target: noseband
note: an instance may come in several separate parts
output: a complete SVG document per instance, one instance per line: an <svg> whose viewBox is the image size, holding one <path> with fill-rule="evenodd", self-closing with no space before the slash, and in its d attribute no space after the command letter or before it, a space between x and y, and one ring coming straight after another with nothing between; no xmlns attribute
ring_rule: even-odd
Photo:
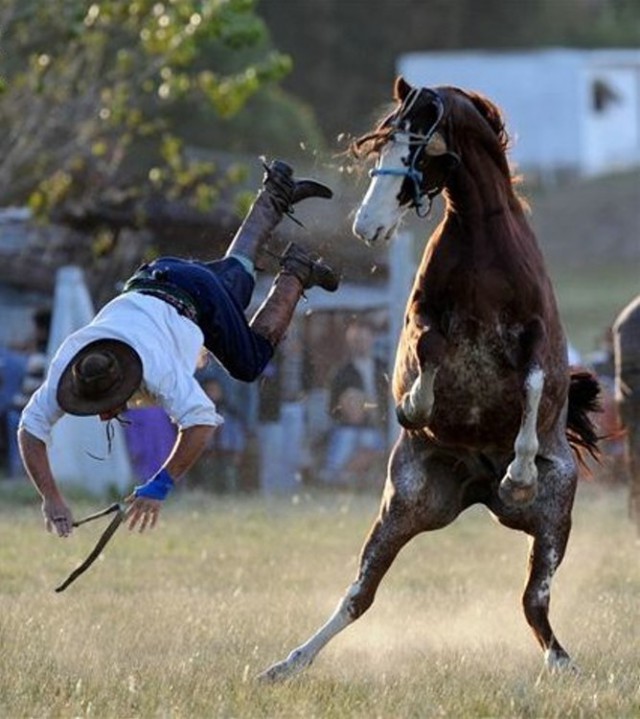
<svg viewBox="0 0 640 719"><path fill-rule="evenodd" d="M399 168L374 168L368 173L371 178L383 175L404 177L412 183L413 193L410 207L415 209L416 213L419 217L426 217L430 213L433 198L441 192L441 186L430 189L423 188L424 174L417 166L420 157L439 126L444 115L444 103L439 93L435 90L424 88L413 88L406 97L395 118L389 122L394 129L389 138L394 139L396 135L401 136L406 139L408 146L415 144L416 148L407 167ZM428 94L437 110L437 117L425 134L403 130L402 125L418 99L422 93ZM423 201L425 196L428 202L426 208Z"/></svg>

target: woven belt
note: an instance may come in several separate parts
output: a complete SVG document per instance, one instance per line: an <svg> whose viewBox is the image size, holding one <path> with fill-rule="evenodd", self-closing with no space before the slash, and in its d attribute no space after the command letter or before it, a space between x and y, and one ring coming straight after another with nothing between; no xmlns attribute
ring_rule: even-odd
<svg viewBox="0 0 640 719"><path fill-rule="evenodd" d="M187 293L176 285L171 283L133 276L126 284L122 293L131 292L136 292L158 298L175 308L181 315L186 317L196 324L198 323L198 311L194 301Z"/></svg>

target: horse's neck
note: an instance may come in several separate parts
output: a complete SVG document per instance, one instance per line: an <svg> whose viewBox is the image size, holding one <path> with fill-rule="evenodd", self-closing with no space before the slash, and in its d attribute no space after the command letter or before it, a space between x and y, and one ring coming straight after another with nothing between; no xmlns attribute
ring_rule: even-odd
<svg viewBox="0 0 640 719"><path fill-rule="evenodd" d="M464 298L473 306L486 305L481 295L486 292L497 302L496 296L504 291L510 295L512 283L528 288L537 288L547 275L542 254L517 196L512 188L510 179L494 167L492 174L474 172L472 168L461 166L449 183L446 192L447 205L444 218L427 243L416 282L419 288L426 283L444 291L452 284L458 287L459 297Z"/></svg>
<svg viewBox="0 0 640 719"><path fill-rule="evenodd" d="M447 208L450 213L455 213L459 219L473 227L497 215L504 214L520 214L521 209L512 187L510 178L505 176L488 158L476 158L471 164L462 163L449 182L447 188Z"/></svg>
<svg viewBox="0 0 640 719"><path fill-rule="evenodd" d="M534 255L538 252L536 242L519 199L513 189L510 177L506 176L488 158L476 159L475 164L461 164L448 184L446 190L446 208L443 231L448 236L458 236L464 244L465 253L471 262L477 266L492 262L492 258L497 255L530 248ZM446 232L455 226L457 231Z"/></svg>

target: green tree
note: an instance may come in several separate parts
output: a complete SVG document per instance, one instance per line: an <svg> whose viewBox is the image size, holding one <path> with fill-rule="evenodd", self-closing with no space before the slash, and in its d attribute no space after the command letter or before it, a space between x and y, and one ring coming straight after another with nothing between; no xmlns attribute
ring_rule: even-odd
<svg viewBox="0 0 640 719"><path fill-rule="evenodd" d="M270 154L302 141L322 142L311 113L284 95L277 85L291 69L292 59L272 49L266 27L255 12L253 0L98 0L92 3L76 0L54 3L31 0L0 0L0 60L2 64L0 91L0 123L5 129L0 138L0 203L29 201L36 211L45 215L66 204L137 202L150 193L187 200L203 210L212 208L225 188L236 184L243 178L243 167L230 161L214 163L191 150L195 141L201 148L239 152L255 152L259 141ZM287 135L278 134L280 125L288 129Z"/></svg>

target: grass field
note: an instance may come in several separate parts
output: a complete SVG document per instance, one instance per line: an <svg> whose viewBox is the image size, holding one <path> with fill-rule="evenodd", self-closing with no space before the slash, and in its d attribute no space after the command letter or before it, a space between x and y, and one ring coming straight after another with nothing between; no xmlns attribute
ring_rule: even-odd
<svg viewBox="0 0 640 719"><path fill-rule="evenodd" d="M69 540L57 540L42 530L37 500L19 504L5 497L0 512L0 639L2 643L0 717L332 717L636 717L640 715L639 548L625 515L625 493L583 483L578 496L572 540L552 593L552 620L560 638L583 669L579 676L538 677L543 659L521 613L519 596L524 576L526 539L493 523L482 509L474 507L448 529L415 538L393 565L370 612L331 643L304 675L284 685L264 686L252 680L259 671L286 654L324 621L353 577L360 545L378 506L376 496L304 494L288 500L218 499L194 493L178 495L169 503L156 531L140 536L121 530L91 571L61 595L52 589L89 551L102 527L84 526ZM95 508L80 504L78 515Z"/></svg>

